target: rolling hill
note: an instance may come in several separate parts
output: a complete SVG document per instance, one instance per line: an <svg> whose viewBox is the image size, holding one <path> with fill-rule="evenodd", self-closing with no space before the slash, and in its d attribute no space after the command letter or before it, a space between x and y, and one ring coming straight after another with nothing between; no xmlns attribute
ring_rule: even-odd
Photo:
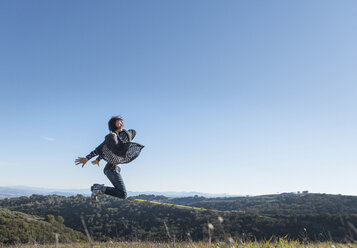
<svg viewBox="0 0 357 248"><path fill-rule="evenodd" d="M0 244L29 243L53 243L55 240L55 233L58 234L59 242L73 242L84 241L86 238L83 233L74 230L65 226L62 222L63 218L57 216L57 221L53 216L49 215L44 218L2 208L0 208Z"/></svg>
<svg viewBox="0 0 357 248"><path fill-rule="evenodd" d="M294 214L294 204L291 204L291 214L283 214L275 209L269 211L269 203L264 209L270 214L264 214L253 211L207 209L195 207L191 204L181 205L173 203L175 199L165 199L171 203L163 202L152 202L131 197L126 200L105 196L101 196L100 201L94 204L90 204L90 198L79 195L70 197L33 195L34 196L0 200L0 207L42 217L50 215L63 217L65 225L77 231L83 232L83 227L79 216L84 217L90 233L95 240L102 241L112 240L117 241L135 241L144 240L161 242L170 240L167 233L168 229L171 237L184 241L191 240L196 241L207 240L209 223L213 225L214 229L212 239L225 239L229 237L264 240L273 237L282 237L287 236L293 239L314 241L319 240L328 240L343 241L357 239L357 234L353 231L357 224L357 214L347 212L351 210L348 202L345 213L337 213L331 212L317 213L316 210L301 214L299 208ZM188 201L190 199L180 199L179 202ZM325 208L335 211L332 206ZM288 209L288 205L284 205L284 209ZM219 199L211 201L218 203ZM310 209L310 204L305 207ZM145 196L149 198L154 196Z"/></svg>

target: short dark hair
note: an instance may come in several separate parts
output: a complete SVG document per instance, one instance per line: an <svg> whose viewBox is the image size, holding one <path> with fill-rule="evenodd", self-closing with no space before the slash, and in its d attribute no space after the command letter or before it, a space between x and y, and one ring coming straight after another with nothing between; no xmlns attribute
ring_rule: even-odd
<svg viewBox="0 0 357 248"><path fill-rule="evenodd" d="M115 125L116 121L121 120L119 121L123 121L123 118L118 116L115 116L111 118L108 123L108 127L110 131L114 132L118 129L117 128Z"/></svg>

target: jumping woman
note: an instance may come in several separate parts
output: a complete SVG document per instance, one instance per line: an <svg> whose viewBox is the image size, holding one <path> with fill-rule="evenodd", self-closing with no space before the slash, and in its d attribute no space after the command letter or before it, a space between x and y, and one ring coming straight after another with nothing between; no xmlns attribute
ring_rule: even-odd
<svg viewBox="0 0 357 248"><path fill-rule="evenodd" d="M115 187L104 186L104 184L94 184L90 187L92 192L91 197L92 202L96 201L98 196L102 194L106 194L123 199L127 198L127 192L122 178L120 174L121 169L119 165L131 162L137 157L138 157L141 151L144 146L140 144L132 142L132 139L136 136L136 131L132 129L127 130L123 129L123 119L117 116L111 118L108 123L108 127L110 132L105 138L104 142L101 144L93 151L85 157L78 157L75 161L75 165L82 164L82 168L92 157L98 156L96 160L92 161L92 164L96 164L99 166L100 159L104 159L107 163L104 169L104 173Z"/></svg>

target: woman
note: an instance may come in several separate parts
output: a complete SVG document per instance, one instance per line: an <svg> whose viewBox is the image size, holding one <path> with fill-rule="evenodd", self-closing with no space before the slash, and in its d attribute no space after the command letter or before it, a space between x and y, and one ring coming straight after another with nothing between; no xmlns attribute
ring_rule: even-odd
<svg viewBox="0 0 357 248"><path fill-rule="evenodd" d="M98 195L105 194L124 199L127 197L127 192L122 178L120 174L121 168L120 170L119 164L128 163L138 157L141 151L144 146L130 141L135 137L136 131L131 129L129 130L123 130L123 119L119 117L112 117L107 124L110 132L105 138L104 142L101 144L93 151L85 157L80 157L75 160L76 165L82 164L82 167L92 158L98 155L100 156L91 164L99 164L99 159L104 159L107 163L104 169L104 173L115 187L104 186L104 184L94 184L91 188L92 193L91 198L92 202L96 201Z"/></svg>

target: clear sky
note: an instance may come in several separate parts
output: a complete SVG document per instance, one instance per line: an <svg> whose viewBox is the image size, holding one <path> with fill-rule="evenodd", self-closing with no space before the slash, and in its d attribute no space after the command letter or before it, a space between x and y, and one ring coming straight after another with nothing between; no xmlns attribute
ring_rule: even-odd
<svg viewBox="0 0 357 248"><path fill-rule="evenodd" d="M87 188L94 183L110 183L103 173L104 160L99 168L89 163L83 169L74 163L75 158L86 155L100 143L108 132L107 123L112 115L124 116L124 125L137 131L136 142L146 145L140 157L131 163L122 166L122 174L128 191L193 191L249 195L302 191L357 195L357 112L357 1L312 0L259 0L231 1L191 0L169 1L163 0L139 1L1 0L0 8L0 186L22 185L62 189Z"/></svg>

